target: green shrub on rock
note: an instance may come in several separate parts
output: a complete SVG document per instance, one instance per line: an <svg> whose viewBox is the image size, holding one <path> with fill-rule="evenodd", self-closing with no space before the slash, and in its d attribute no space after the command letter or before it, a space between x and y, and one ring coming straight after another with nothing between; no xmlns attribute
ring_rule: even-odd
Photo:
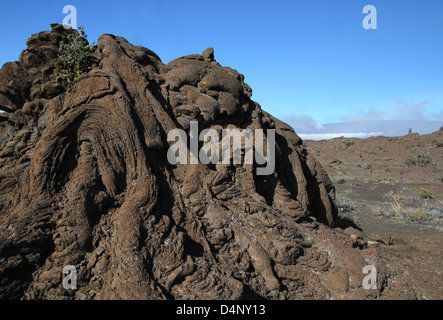
<svg viewBox="0 0 443 320"><path fill-rule="evenodd" d="M55 65L55 71L57 78L65 79L70 86L80 75L88 72L92 67L92 59L90 58L90 54L95 51L94 44L90 44L87 40L87 36L82 25L78 27L79 32L72 34L67 34L67 41L61 41L59 45L59 53L58 60Z"/></svg>

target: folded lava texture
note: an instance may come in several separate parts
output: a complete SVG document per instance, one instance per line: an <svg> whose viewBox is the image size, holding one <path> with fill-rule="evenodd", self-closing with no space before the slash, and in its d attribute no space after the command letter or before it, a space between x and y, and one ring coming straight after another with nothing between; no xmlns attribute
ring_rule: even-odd
<svg viewBox="0 0 443 320"><path fill-rule="evenodd" d="M264 111L259 104L251 99L252 91L242 74L216 62L213 49L176 59L165 65L154 52L110 34L101 34L92 56L95 62L92 69L68 86L57 78L54 71L60 41L76 31L51 23L52 29L32 35L18 61L6 63L0 71L0 116L0 299L230 299L371 298L381 296L385 282L385 267L375 249L335 228L337 221L334 186L321 166L307 150L292 128ZM256 164L170 164L166 156L172 142L167 140L168 132L178 128L189 134L191 121L198 121L198 130L213 129L220 133L225 129L275 130L275 169L270 175L257 175ZM73 265L77 271L77 290L63 288L63 267ZM370 263L377 268L377 289L365 289L363 268Z"/></svg>

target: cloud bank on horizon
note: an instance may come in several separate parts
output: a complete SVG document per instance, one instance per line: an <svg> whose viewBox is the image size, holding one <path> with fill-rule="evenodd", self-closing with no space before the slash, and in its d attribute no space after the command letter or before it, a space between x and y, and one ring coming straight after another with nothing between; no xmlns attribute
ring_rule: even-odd
<svg viewBox="0 0 443 320"><path fill-rule="evenodd" d="M362 139L373 136L382 136L384 132L367 132L369 133L361 132L338 132L336 133L327 133L301 134L297 134L304 140L326 140L333 139L338 137L351 138L362 138Z"/></svg>
<svg viewBox="0 0 443 320"><path fill-rule="evenodd" d="M293 127L302 139L315 140L330 139L338 137L345 137L366 138L372 136L386 135L387 136L400 136L408 133L409 129L421 134L427 134L438 130L443 124L443 110L436 112L429 111L427 107L430 101L426 100L416 103L408 103L404 101L400 101L398 105L386 110L378 110L374 108L363 112L359 115L344 116L340 117L340 122L326 124L318 122L314 117L294 114L283 116L280 119Z"/></svg>
<svg viewBox="0 0 443 320"><path fill-rule="evenodd" d="M428 134L440 130L443 126L443 121L411 120L371 120L367 121L359 121L343 122L327 124L322 125L322 129L316 129L319 127L311 126L313 127L304 126L300 127L293 123L289 123L301 138L307 140L325 140L339 137L354 138L366 138L374 136L402 136L409 133Z"/></svg>

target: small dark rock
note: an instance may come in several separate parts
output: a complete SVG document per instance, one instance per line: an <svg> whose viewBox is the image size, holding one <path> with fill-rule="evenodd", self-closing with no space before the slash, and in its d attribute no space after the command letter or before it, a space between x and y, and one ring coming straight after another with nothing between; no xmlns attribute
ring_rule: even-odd
<svg viewBox="0 0 443 320"><path fill-rule="evenodd" d="M214 49L212 47L208 47L210 48L205 49L202 54L203 56L204 61L208 61L208 62L216 60L214 58Z"/></svg>

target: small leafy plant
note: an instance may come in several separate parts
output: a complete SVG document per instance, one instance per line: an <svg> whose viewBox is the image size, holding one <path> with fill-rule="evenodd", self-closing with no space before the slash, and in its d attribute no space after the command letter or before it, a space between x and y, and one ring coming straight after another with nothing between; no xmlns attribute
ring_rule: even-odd
<svg viewBox="0 0 443 320"><path fill-rule="evenodd" d="M350 140L349 141L348 139L343 142L347 147L354 145L354 142Z"/></svg>
<svg viewBox="0 0 443 320"><path fill-rule="evenodd" d="M352 201L348 196L352 194L352 191L348 189L337 193L336 200L337 207L340 212L348 212L353 210L354 209L354 205Z"/></svg>
<svg viewBox="0 0 443 320"><path fill-rule="evenodd" d="M433 193L433 192L424 188L422 188L421 193L421 198L426 199L432 199L434 198Z"/></svg>
<svg viewBox="0 0 443 320"><path fill-rule="evenodd" d="M423 167L427 166L434 167L437 165L432 161L432 159L429 153L417 153L419 154L412 155L407 158L405 162L407 166L413 165L419 167Z"/></svg>
<svg viewBox="0 0 443 320"><path fill-rule="evenodd" d="M79 26L77 33L67 35L66 41L61 41L59 45L59 53L58 60L55 64L55 72L57 77L66 80L69 86L81 75L88 72L92 67L92 60L89 55L95 50L94 45L88 43L86 34L83 26Z"/></svg>

